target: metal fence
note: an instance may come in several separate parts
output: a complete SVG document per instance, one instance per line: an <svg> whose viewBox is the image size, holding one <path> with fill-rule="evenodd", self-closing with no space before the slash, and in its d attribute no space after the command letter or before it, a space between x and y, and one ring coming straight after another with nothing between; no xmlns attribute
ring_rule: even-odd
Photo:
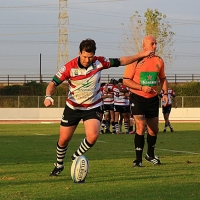
<svg viewBox="0 0 200 200"><path fill-rule="evenodd" d="M0 96L0 108L43 108L45 107L43 103L44 101L44 96ZM178 96L176 97L177 99L178 107L185 108L196 108L194 107L200 108L200 97L198 96ZM55 105L51 107L54 108L60 108L65 107L66 97L64 96L53 96L54 101ZM160 102L160 107L161 105L161 100Z"/></svg>
<svg viewBox="0 0 200 200"><path fill-rule="evenodd" d="M52 75L40 75L35 74L31 75L0 75L0 84L5 85L22 84L27 83L33 81L35 81L39 83L46 82L50 82L52 79ZM171 83L176 83L174 84L181 83L194 81L196 82L200 82L200 74L192 74L188 75L178 74L169 75L171 74L167 75L168 81ZM108 82L111 78L115 78L117 79L122 78L122 74L102 74L101 78L101 82Z"/></svg>

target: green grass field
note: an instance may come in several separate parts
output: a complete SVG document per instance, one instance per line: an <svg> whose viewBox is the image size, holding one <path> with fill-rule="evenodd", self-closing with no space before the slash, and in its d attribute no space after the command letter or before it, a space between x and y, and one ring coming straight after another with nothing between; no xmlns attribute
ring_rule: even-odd
<svg viewBox="0 0 200 200"><path fill-rule="evenodd" d="M65 170L57 177L49 177L49 174L53 168L53 164L56 159L56 144L58 137L59 124L0 124L0 159L0 199L5 200L31 199L46 200L62 200L66 199L73 200L113 200L117 199L122 200L131 200L135 199L140 200L174 200L200 200L200 123L173 123L174 133L169 132L165 133L159 132L156 149L156 153L160 158L162 165L156 166L143 160L143 167L139 168L134 168L132 162L135 157L133 142L134 135L127 135L123 134L119 135L105 134L101 135L94 147L85 154L89 160L90 166L90 170L88 175L84 184L76 184L72 182L70 174L71 161L70 158L72 153L76 150L84 136L83 124L80 124L70 144L65 160ZM161 131L164 124L160 124ZM145 157L146 147L143 153Z"/></svg>

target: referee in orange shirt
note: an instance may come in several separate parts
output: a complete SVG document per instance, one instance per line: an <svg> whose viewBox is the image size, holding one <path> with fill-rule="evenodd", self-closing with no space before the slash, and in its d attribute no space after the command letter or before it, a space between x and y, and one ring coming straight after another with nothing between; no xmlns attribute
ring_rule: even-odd
<svg viewBox="0 0 200 200"><path fill-rule="evenodd" d="M136 158L133 162L134 166L141 167L142 165L142 157L144 145L144 137L146 126L147 125L148 132L147 137L147 145L148 143L147 153L145 159L155 165L161 164L159 157L155 156L154 151L157 139L158 127L159 106L158 87L157 88L159 78L161 88L164 92L163 102L164 100L166 105L168 101L168 85L165 73L164 66L164 61L159 56L155 55L156 47L156 39L152 36L144 36L142 43L143 51L150 50L154 52L154 54L145 58L139 60L131 64L126 66L123 77L123 84L129 87L131 92L130 97L130 103L132 112L136 126L136 132L134 142L135 146Z"/></svg>

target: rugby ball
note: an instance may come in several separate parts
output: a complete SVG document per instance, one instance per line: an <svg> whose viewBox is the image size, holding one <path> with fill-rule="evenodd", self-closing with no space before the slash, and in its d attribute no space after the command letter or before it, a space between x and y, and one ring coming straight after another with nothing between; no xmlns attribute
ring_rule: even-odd
<svg viewBox="0 0 200 200"><path fill-rule="evenodd" d="M76 183L84 183L88 173L89 167L89 163L87 158L83 155L81 156L80 156L73 161L71 167L71 174L72 180Z"/></svg>

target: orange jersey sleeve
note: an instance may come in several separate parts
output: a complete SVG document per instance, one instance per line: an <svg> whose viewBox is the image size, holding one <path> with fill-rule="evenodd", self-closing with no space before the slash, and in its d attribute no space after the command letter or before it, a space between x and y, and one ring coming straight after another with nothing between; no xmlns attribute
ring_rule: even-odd
<svg viewBox="0 0 200 200"><path fill-rule="evenodd" d="M134 82L143 86L149 86L153 88L152 92L148 93L146 93L142 91L133 89L134 88L130 88L130 91L138 95L142 96L146 98L150 98L156 96L158 93L158 79L161 79L166 77L164 68L164 64L163 60L159 57L158 56L154 56L149 58L148 57L138 62L132 63L134 64L129 65L125 68L124 75L125 78L128 78L134 81Z"/></svg>

